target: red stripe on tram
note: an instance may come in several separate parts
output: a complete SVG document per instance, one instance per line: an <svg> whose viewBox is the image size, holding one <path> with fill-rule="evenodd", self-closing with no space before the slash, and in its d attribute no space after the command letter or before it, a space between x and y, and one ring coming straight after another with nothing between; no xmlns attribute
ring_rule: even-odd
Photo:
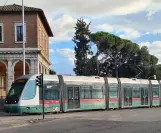
<svg viewBox="0 0 161 133"><path fill-rule="evenodd" d="M138 98L132 98L133 101L140 101L142 99Z"/></svg>
<svg viewBox="0 0 161 133"><path fill-rule="evenodd" d="M64 100L65 103L68 103L68 100Z"/></svg>
<svg viewBox="0 0 161 133"><path fill-rule="evenodd" d="M118 102L118 98L111 98L110 97L109 102Z"/></svg>
<svg viewBox="0 0 161 133"><path fill-rule="evenodd" d="M81 104L82 103L86 103L91 102L89 103L94 102L105 102L105 99L80 99Z"/></svg>
<svg viewBox="0 0 161 133"><path fill-rule="evenodd" d="M153 97L153 100L161 100L157 97Z"/></svg>
<svg viewBox="0 0 161 133"><path fill-rule="evenodd" d="M45 99L44 104L60 104L59 100L46 100ZM41 101L40 99L39 104L42 104L42 100Z"/></svg>

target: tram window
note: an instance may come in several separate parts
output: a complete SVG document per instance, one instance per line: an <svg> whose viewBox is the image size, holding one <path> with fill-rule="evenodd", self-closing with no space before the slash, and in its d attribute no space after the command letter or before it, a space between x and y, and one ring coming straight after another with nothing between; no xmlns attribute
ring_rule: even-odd
<svg viewBox="0 0 161 133"><path fill-rule="evenodd" d="M16 81L13 83L9 92L6 99L10 99L19 100L20 97L25 85L27 81L28 80L24 80L24 82L18 82Z"/></svg>
<svg viewBox="0 0 161 133"><path fill-rule="evenodd" d="M90 86L88 87L83 87L82 85L81 90L81 98L84 99L91 99L92 98L91 93L91 87Z"/></svg>
<svg viewBox="0 0 161 133"><path fill-rule="evenodd" d="M79 99L80 95L79 97L79 87L74 87L74 91L75 89L74 93L75 99Z"/></svg>
<svg viewBox="0 0 161 133"><path fill-rule="evenodd" d="M44 90L44 99L47 100L59 100L59 91L57 86L55 85L45 85Z"/></svg>
<svg viewBox="0 0 161 133"><path fill-rule="evenodd" d="M153 97L159 97L159 87L152 87L153 93Z"/></svg>
<svg viewBox="0 0 161 133"><path fill-rule="evenodd" d="M133 98L140 98L140 88L133 88Z"/></svg>
<svg viewBox="0 0 161 133"><path fill-rule="evenodd" d="M109 97L112 98L118 98L118 87L110 87L109 90L110 90L109 93Z"/></svg>
<svg viewBox="0 0 161 133"><path fill-rule="evenodd" d="M71 99L69 100L73 99L73 87L67 87L68 93L68 99Z"/></svg>
<svg viewBox="0 0 161 133"><path fill-rule="evenodd" d="M36 93L36 84L35 80L29 80L28 83L27 83L23 93L23 99L26 100L33 99L35 97Z"/></svg>
<svg viewBox="0 0 161 133"><path fill-rule="evenodd" d="M95 99L100 99L104 98L103 93L103 87L101 86L93 86L92 91L92 98Z"/></svg>

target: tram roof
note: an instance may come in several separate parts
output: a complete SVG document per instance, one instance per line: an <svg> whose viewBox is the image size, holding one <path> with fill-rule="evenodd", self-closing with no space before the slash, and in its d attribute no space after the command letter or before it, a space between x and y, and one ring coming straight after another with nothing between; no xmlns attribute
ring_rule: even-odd
<svg viewBox="0 0 161 133"><path fill-rule="evenodd" d="M65 76L67 75L63 76L64 82L72 82L70 81L75 82L85 82L96 83L101 82L99 83L104 83L104 78L103 77L93 76Z"/></svg>
<svg viewBox="0 0 161 133"><path fill-rule="evenodd" d="M121 83L125 83L134 84L149 84L149 80L145 79L139 79L125 78L120 78Z"/></svg>

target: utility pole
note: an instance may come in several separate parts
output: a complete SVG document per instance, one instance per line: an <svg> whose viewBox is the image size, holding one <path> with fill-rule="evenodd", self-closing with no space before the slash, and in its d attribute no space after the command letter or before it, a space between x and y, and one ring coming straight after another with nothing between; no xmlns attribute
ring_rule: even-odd
<svg viewBox="0 0 161 133"><path fill-rule="evenodd" d="M25 75L25 32L24 28L25 30L24 23L24 1L22 0L22 21L23 35L23 40L22 38L23 42L23 75Z"/></svg>
<svg viewBox="0 0 161 133"><path fill-rule="evenodd" d="M45 115L44 104L44 83L43 82L44 78L43 80L44 76L42 72L41 76L41 80L42 84L41 82L42 92L42 103L43 115L43 121L45 119Z"/></svg>

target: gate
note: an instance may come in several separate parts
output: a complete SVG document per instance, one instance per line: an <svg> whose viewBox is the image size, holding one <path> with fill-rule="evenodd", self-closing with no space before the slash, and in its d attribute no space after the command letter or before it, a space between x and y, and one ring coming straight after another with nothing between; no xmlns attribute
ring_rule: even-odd
<svg viewBox="0 0 161 133"><path fill-rule="evenodd" d="M0 110L2 110L4 105L4 101L6 97L6 92L7 94L6 89L6 74L0 73Z"/></svg>

